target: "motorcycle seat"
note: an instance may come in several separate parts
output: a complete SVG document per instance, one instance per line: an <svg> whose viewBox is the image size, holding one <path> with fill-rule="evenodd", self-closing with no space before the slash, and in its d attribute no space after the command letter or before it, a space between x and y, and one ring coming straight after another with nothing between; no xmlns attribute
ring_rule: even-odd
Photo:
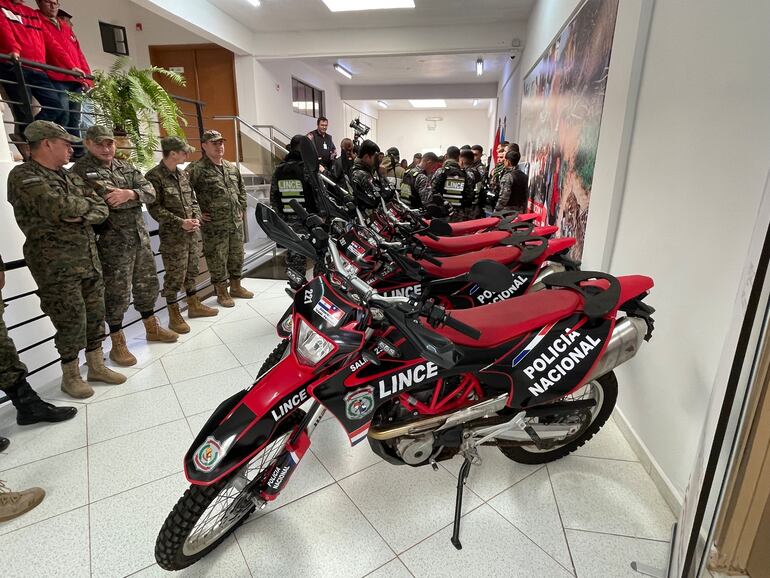
<svg viewBox="0 0 770 578"><path fill-rule="evenodd" d="M431 276L437 278L449 278L468 273L473 265L480 260L491 260L506 265L518 260L522 252L517 247L505 246L495 246L468 253L440 258L436 259L441 262L441 267L424 260L419 261L420 266Z"/></svg>
<svg viewBox="0 0 770 578"><path fill-rule="evenodd" d="M445 325L433 330L459 345L474 348L486 348L498 346L516 337L541 328L570 315L582 306L583 300L578 293L568 290L544 290L519 297L469 309L450 311L451 317L480 331L481 335L478 341Z"/></svg>
<svg viewBox="0 0 770 578"><path fill-rule="evenodd" d="M497 217L486 217L488 218L483 218L453 223L449 223L453 236L465 235L475 233L495 226L500 223L501 219Z"/></svg>
<svg viewBox="0 0 770 578"><path fill-rule="evenodd" d="M437 240L421 235L416 235L417 239L425 245L430 250L440 254L449 255L457 255L478 250L496 245L501 241L509 237L510 233L506 231L491 231L457 237L442 237Z"/></svg>

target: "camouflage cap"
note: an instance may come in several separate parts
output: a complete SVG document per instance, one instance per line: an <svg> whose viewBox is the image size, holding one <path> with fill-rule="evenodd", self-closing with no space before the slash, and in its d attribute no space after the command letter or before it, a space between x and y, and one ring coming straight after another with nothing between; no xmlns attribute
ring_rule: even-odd
<svg viewBox="0 0 770 578"><path fill-rule="evenodd" d="M115 136L112 128L101 125L93 125L89 127L86 133L86 139L90 140L97 143L107 139L115 141Z"/></svg>
<svg viewBox="0 0 770 578"><path fill-rule="evenodd" d="M49 121L37 120L28 125L24 131L24 135L29 143L37 142L46 139L50 139L59 138L74 143L79 143L82 139L69 134L64 128L57 124Z"/></svg>
<svg viewBox="0 0 770 578"><path fill-rule="evenodd" d="M188 144L182 137L176 136L168 136L161 139L161 148L163 152L176 151L183 151L189 153L195 152L195 148Z"/></svg>
<svg viewBox="0 0 770 578"><path fill-rule="evenodd" d="M219 131L213 130L209 130L204 132L201 141L203 143L207 142L211 142L226 141L226 140Z"/></svg>

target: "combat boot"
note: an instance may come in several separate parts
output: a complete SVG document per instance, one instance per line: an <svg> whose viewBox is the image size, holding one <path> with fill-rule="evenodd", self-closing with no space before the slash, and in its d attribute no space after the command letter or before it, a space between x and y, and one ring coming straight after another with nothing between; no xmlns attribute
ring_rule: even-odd
<svg viewBox="0 0 770 578"><path fill-rule="evenodd" d="M108 368L104 365L103 352L101 347L91 351L86 351L85 355L88 367L87 381L96 381L108 384L118 385L125 382L127 378L122 374L114 371Z"/></svg>
<svg viewBox="0 0 770 578"><path fill-rule="evenodd" d="M61 390L74 398L81 399L91 397L95 391L86 382L82 380L79 369L79 360L77 359L68 362L62 362L62 371L63 373L61 386Z"/></svg>
<svg viewBox="0 0 770 578"><path fill-rule="evenodd" d="M124 367L135 365L137 361L136 357L128 350L124 333L122 330L110 334L110 337L112 345L109 355L110 359L117 364Z"/></svg>
<svg viewBox="0 0 770 578"><path fill-rule="evenodd" d="M234 277L230 279L230 285L229 292L231 296L237 298L250 299L254 297L254 293L251 292L241 286L241 282L240 278Z"/></svg>
<svg viewBox="0 0 770 578"><path fill-rule="evenodd" d="M190 333L190 328L181 315L177 302L172 304L168 304L169 320L169 329L178 334Z"/></svg>
<svg viewBox="0 0 770 578"><path fill-rule="evenodd" d="M162 327L157 317L154 315L143 320L146 332L146 337L147 341L151 341L169 343L177 342L179 336L178 334Z"/></svg>
<svg viewBox="0 0 770 578"><path fill-rule="evenodd" d="M24 514L38 506L43 500L45 496L45 491L37 487L30 488L19 492L13 492L6 486L4 481L0 480L0 522L5 522L11 520Z"/></svg>
<svg viewBox="0 0 770 578"><path fill-rule="evenodd" d="M6 393L17 411L16 420L18 425L29 425L41 422L61 422L72 418L77 414L77 409L73 407L58 407L43 401L31 387L25 378L6 391Z"/></svg>
<svg viewBox="0 0 770 578"><path fill-rule="evenodd" d="M188 318L209 317L218 315L218 309L207 306L201 302L197 295L192 295L187 298L188 312Z"/></svg>
<svg viewBox="0 0 770 578"><path fill-rule="evenodd" d="M215 285L215 289L217 297L218 304L224 307L234 307L234 302L231 297L228 291L226 283L223 283Z"/></svg>

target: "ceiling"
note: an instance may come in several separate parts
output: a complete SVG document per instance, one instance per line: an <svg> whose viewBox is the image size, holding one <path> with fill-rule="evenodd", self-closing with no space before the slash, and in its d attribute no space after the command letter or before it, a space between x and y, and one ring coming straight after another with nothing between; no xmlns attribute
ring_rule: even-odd
<svg viewBox="0 0 770 578"><path fill-rule="evenodd" d="M338 59L330 58L304 59L304 62L324 74L333 74L336 81L341 85L383 85L404 84L487 83L499 81L505 64L510 58L509 53L495 53L489 54L469 53L461 54L351 57ZM333 65L337 62L354 74L351 80L334 71ZM476 61L480 56L484 61L484 75L476 76Z"/></svg>
<svg viewBox="0 0 770 578"><path fill-rule="evenodd" d="M476 107L473 106L473 99L446 99L446 108L435 109L417 108L413 107L408 100L394 100L386 99L388 105L387 109L380 108L375 101L357 101L355 100L345 101L355 108L361 109L364 103L381 110L409 110L432 111L437 111L451 109L474 109L487 111L492 99L477 99L478 103Z"/></svg>
<svg viewBox="0 0 770 578"><path fill-rule="evenodd" d="M509 21L524 21L528 19L536 0L488 0L474 2L467 0L415 0L415 9L406 9L332 13L321 0L262 0L259 8L252 7L247 0L208 0L209 3L219 8L253 30L259 32L268 32L399 27L406 25L412 26L471 25ZM323 37L319 36L318 41L323 43Z"/></svg>

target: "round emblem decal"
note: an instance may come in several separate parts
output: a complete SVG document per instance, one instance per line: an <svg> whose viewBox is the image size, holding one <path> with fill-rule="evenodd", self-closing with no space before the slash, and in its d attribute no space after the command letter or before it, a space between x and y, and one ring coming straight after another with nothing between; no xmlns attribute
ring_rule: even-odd
<svg viewBox="0 0 770 578"><path fill-rule="evenodd" d="M359 420L364 418L370 414L374 408L374 387L366 387L347 394L344 399L346 403L346 414L349 419L354 420Z"/></svg>
<svg viewBox="0 0 770 578"><path fill-rule="evenodd" d="M193 459L195 467L200 471L205 472L211 471L221 458L222 454L221 444L214 437L208 437L200 447L196 451Z"/></svg>

